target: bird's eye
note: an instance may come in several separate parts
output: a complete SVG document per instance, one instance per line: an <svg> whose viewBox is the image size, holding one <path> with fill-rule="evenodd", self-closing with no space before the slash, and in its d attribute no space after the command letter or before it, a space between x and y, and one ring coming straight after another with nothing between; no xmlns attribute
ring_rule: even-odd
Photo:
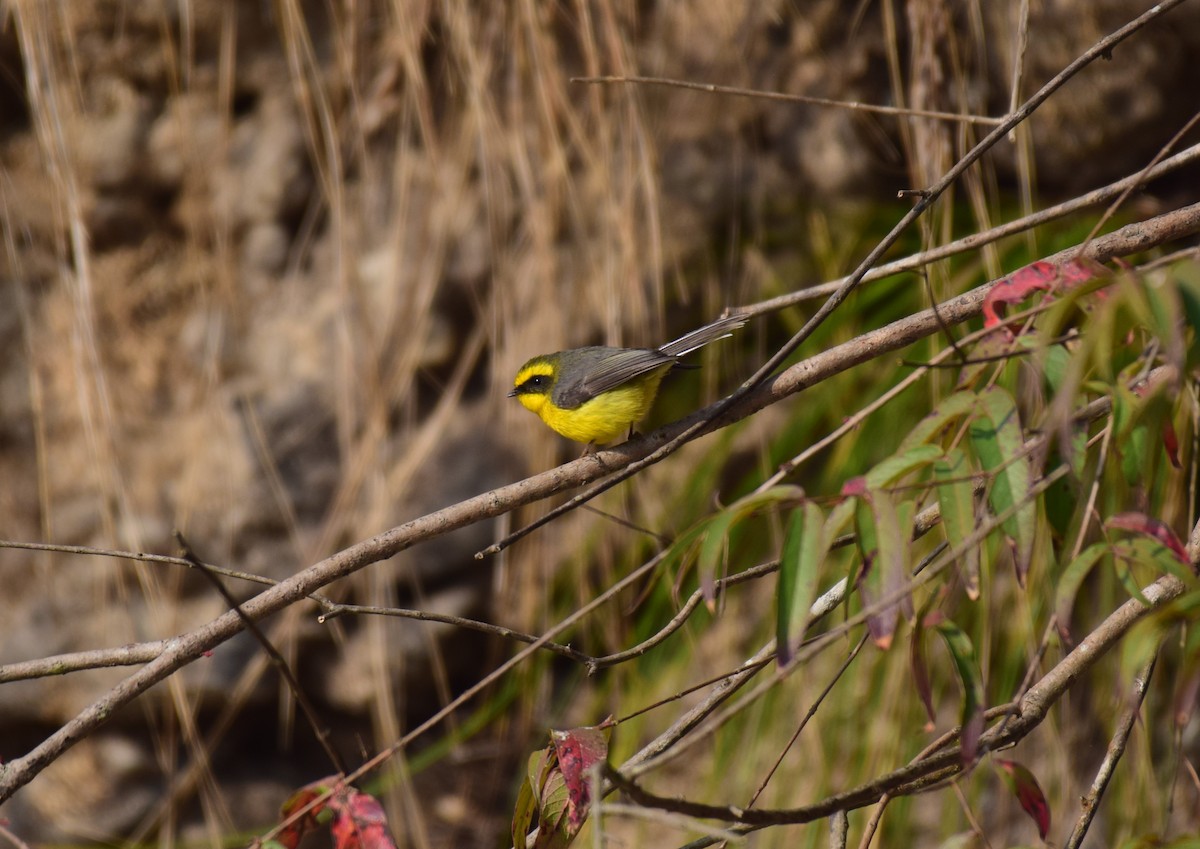
<svg viewBox="0 0 1200 849"><path fill-rule="evenodd" d="M529 382L530 385L536 388L540 388L544 387L545 383L545 377L541 375L538 375L531 378Z"/></svg>

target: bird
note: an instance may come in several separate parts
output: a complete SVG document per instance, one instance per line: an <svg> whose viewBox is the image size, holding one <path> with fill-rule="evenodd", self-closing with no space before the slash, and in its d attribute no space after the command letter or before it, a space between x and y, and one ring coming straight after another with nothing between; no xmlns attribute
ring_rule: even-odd
<svg viewBox="0 0 1200 849"><path fill-rule="evenodd" d="M513 397L555 431L571 440L588 444L587 454L597 445L610 442L627 433L631 435L633 426L647 415L651 408L663 377L680 364L680 358L710 343L729 336L747 322L744 315L732 315L717 320L656 348L626 348L603 346L589 346L532 357L519 369L508 397Z"/></svg>

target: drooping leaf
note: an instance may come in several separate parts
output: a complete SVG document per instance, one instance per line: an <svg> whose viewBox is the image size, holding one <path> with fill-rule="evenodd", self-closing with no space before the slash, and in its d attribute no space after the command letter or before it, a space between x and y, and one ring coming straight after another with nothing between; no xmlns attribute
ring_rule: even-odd
<svg viewBox="0 0 1200 849"><path fill-rule="evenodd" d="M969 428L971 446L985 471L991 476L991 485L988 490L988 500L997 516L1015 510L1001 524L1012 544L1018 582L1023 586L1032 558L1037 515L1036 504L1029 496L1032 474L1030 459L1023 454L1024 444L1018 412L1011 395L997 387L992 387L979 394L976 415Z"/></svg>
<svg viewBox="0 0 1200 849"><path fill-rule="evenodd" d="M1090 546L1071 561L1060 576L1057 583L1055 607L1058 631L1065 641L1069 641L1069 628L1075 601L1079 588L1095 564L1104 556L1109 553L1109 545L1105 542L1099 542Z"/></svg>
<svg viewBox="0 0 1200 849"><path fill-rule="evenodd" d="M908 580L911 528L911 502L906 502L908 519L907 524L902 517L902 512L889 492L876 489L860 500L860 508L857 512L859 537L864 559L864 571L859 580L859 586L864 606L873 607L887 599L879 609L867 614L867 627L876 645L885 650L890 647L906 595L900 595Z"/></svg>
<svg viewBox="0 0 1200 849"><path fill-rule="evenodd" d="M898 451L902 453L917 445L935 442L946 430L971 413L975 408L976 396L973 392L963 391L954 394L940 401L930 413L923 417L914 429L902 441Z"/></svg>
<svg viewBox="0 0 1200 849"><path fill-rule="evenodd" d="M973 600L979 597L978 573L979 545L964 547L964 541L975 531L975 507L971 471L966 455L961 449L955 448L947 452L934 463L934 477L937 483L937 491L941 522L947 543L954 550L961 552L959 560L967 594Z"/></svg>
<svg viewBox="0 0 1200 849"><path fill-rule="evenodd" d="M511 831L514 849L527 849L527 836L538 818L540 796L556 757L551 746L532 752L527 760L527 768L519 788L512 821Z"/></svg>
<svg viewBox="0 0 1200 849"><path fill-rule="evenodd" d="M928 720L925 728L926 732L932 731L935 726L936 716L936 710L933 701L931 681L925 651L924 641L926 629L926 616L917 616L910 640L910 666L912 670L914 686L926 712Z"/></svg>
<svg viewBox="0 0 1200 849"><path fill-rule="evenodd" d="M969 637L952 620L946 619L936 624L936 630L943 639L952 658L963 690L963 705L961 715L961 756L964 764L973 764L978 755L978 742L983 729L984 687L973 645Z"/></svg>
<svg viewBox="0 0 1200 849"><path fill-rule="evenodd" d="M1051 816L1048 802L1036 779L1030 770L1021 764L1014 761L997 758L993 760L1001 777L1016 797L1020 805L1036 824L1041 839L1045 840L1051 824Z"/></svg>
<svg viewBox="0 0 1200 849"><path fill-rule="evenodd" d="M793 511L788 521L781 558L777 589L776 626L777 662L779 666L787 666L793 655L792 636L802 640L806 629L812 603L816 597L821 567L828 550L831 539L824 526L825 518L819 506L807 499L801 508Z"/></svg>
<svg viewBox="0 0 1200 849"><path fill-rule="evenodd" d="M928 444L919 444L903 450L876 465L865 476L866 488L872 490L889 487L910 473L931 464L941 456L942 451L939 446Z"/></svg>
<svg viewBox="0 0 1200 849"><path fill-rule="evenodd" d="M704 528L698 563L700 584L704 599L711 610L715 608L715 583L721 561L726 549L730 533L734 525L764 508L781 504L798 503L805 497L800 487L781 485L748 495L734 502L717 514Z"/></svg>

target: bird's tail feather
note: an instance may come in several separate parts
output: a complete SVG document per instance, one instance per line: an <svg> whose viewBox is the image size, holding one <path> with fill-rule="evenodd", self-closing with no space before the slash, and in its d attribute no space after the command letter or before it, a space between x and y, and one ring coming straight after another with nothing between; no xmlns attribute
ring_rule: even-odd
<svg viewBox="0 0 1200 849"><path fill-rule="evenodd" d="M709 324L697 329L661 346L659 350L665 355L678 357L683 356L708 344L731 335L733 331L743 326L747 320L746 316L740 315L732 315L717 320Z"/></svg>

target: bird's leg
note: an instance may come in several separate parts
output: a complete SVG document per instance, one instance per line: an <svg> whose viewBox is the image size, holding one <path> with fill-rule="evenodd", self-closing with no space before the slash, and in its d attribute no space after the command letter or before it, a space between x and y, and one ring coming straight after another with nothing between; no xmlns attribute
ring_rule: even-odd
<svg viewBox="0 0 1200 849"><path fill-rule="evenodd" d="M581 455L581 458L589 456L595 453L597 448L595 441L587 443Z"/></svg>

